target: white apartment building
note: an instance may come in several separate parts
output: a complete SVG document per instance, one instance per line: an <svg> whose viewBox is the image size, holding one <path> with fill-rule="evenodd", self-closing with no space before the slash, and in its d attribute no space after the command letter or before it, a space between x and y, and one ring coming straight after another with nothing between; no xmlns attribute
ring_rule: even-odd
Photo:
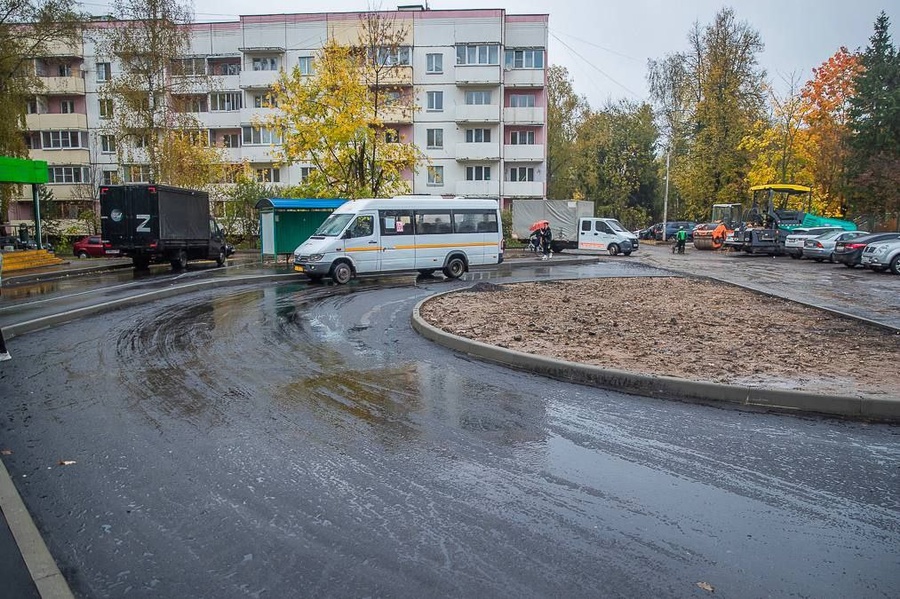
<svg viewBox="0 0 900 599"><path fill-rule="evenodd" d="M511 15L503 9L433 10L413 6L385 12L407 36L394 61L400 67L393 74L404 95L413 98L418 112L397 110L387 119L403 140L417 144L431 162L407 174L412 193L422 195L496 197L507 207L512 199L545 197L547 101L546 85L548 14ZM358 42L364 12L261 15L241 16L238 21L191 24L191 49L183 62L204 78L206 89L197 89L194 115L208 129L211 141L224 149L230 162L249 162L260 181L284 185L300 184L312 165L298 164L277 167L271 153L271 138L250 125L273 109L265 107L267 93L280 71L299 66L302 72L313 74L316 55L328 39L351 45ZM107 107L97 92L119 67L113 57L98 56L88 33L81 48L59 50L52 56L36 60L37 73L45 82L45 92L30 106L27 124L32 159L48 160L55 200L64 202L70 219L84 206L84 188L91 184L145 180L146 167L118 164L113 140L102 132ZM9 209L11 224L33 219L30 198L22 198Z"/></svg>

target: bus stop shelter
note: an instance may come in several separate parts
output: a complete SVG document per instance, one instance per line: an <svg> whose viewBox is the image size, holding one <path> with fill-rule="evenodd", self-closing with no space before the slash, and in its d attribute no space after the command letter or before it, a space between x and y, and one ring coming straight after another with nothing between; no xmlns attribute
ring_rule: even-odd
<svg viewBox="0 0 900 599"><path fill-rule="evenodd" d="M48 183L49 177L47 162L17 158L0 156L0 183L23 184L32 184L32 190L36 240L38 249L41 249L41 222L39 200L39 185ZM5 220L7 214L0 215L0 220Z"/></svg>
<svg viewBox="0 0 900 599"><path fill-rule="evenodd" d="M342 199L326 199L304 198L295 199L273 198L265 198L258 201L256 205L260 216L261 253L263 257L272 256L277 260L279 255L290 255L304 241L309 238L333 211L348 200Z"/></svg>

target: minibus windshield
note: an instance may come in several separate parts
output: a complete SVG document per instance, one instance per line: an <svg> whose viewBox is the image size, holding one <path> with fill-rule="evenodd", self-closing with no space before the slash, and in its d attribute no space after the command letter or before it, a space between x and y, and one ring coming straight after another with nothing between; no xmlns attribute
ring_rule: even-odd
<svg viewBox="0 0 900 599"><path fill-rule="evenodd" d="M331 214L315 232L312 236L321 236L325 237L338 236L345 228L349 222L355 215L347 213L341 214Z"/></svg>

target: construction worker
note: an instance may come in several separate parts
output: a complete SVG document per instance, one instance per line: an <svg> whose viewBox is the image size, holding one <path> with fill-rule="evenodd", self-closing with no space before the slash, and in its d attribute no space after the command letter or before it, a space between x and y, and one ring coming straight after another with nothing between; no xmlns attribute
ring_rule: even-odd
<svg viewBox="0 0 900 599"><path fill-rule="evenodd" d="M685 246L687 238L687 233L684 228L684 226L680 226L676 234L676 249L677 253L684 253Z"/></svg>

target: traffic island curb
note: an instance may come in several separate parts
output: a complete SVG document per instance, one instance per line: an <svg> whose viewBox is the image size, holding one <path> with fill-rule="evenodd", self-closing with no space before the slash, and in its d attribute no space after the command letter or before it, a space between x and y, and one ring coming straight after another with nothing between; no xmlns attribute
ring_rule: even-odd
<svg viewBox="0 0 900 599"><path fill-rule="evenodd" d="M743 408L801 414L813 414L871 421L895 423L900 422L900 400L824 395L800 391L772 389L698 381L659 375L648 375L561 360L554 358L512 350L455 335L428 323L421 317L421 308L427 302L439 296L466 291L462 289L435 294L418 302L412 312L411 323L414 330L426 339L453 350L490 362L564 381L648 397L716 405L729 405Z"/></svg>

